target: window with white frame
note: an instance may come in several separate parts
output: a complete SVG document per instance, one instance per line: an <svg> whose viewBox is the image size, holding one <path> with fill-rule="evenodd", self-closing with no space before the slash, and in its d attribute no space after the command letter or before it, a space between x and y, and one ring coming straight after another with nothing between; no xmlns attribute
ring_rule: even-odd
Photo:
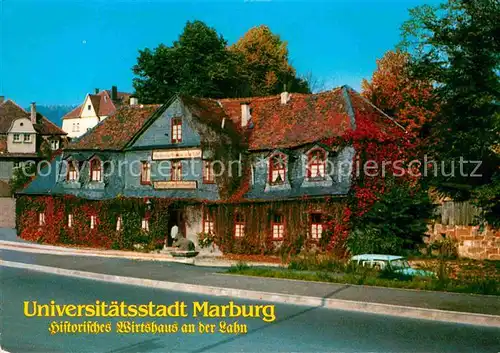
<svg viewBox="0 0 500 353"><path fill-rule="evenodd" d="M235 214L235 221L234 236L238 238L243 237L244 237L245 233L245 221L244 216L243 214L238 212L238 213Z"/></svg>
<svg viewBox="0 0 500 353"><path fill-rule="evenodd" d="M24 134L24 140L22 140L26 143L30 143L31 141L31 134Z"/></svg>
<svg viewBox="0 0 500 353"><path fill-rule="evenodd" d="M59 140L52 140L50 141L51 145L51 149L54 150L58 150L59 148Z"/></svg>
<svg viewBox="0 0 500 353"><path fill-rule="evenodd" d="M119 216L117 217L116 230L119 231L122 229L123 225L123 223L122 216Z"/></svg>
<svg viewBox="0 0 500 353"><path fill-rule="evenodd" d="M181 181L182 179L182 162L180 161L172 161L171 164L171 180L174 181Z"/></svg>
<svg viewBox="0 0 500 353"><path fill-rule="evenodd" d="M91 215L90 218L90 229L94 229L96 227L97 221L97 217L95 215Z"/></svg>
<svg viewBox="0 0 500 353"><path fill-rule="evenodd" d="M39 226L44 226L45 224L45 214L44 212L40 212L38 215Z"/></svg>
<svg viewBox="0 0 500 353"><path fill-rule="evenodd" d="M317 149L312 150L308 154L308 178L313 179L324 179L326 176L326 152L322 149Z"/></svg>
<svg viewBox="0 0 500 353"><path fill-rule="evenodd" d="M74 182L78 180L78 176L77 163L74 161L68 161L67 181Z"/></svg>
<svg viewBox="0 0 500 353"><path fill-rule="evenodd" d="M284 222L284 216L281 214L273 214L272 223L271 222L272 232L272 238L276 240L278 240L283 239L284 235L284 231L285 227Z"/></svg>
<svg viewBox="0 0 500 353"><path fill-rule="evenodd" d="M97 158L93 158L90 162L90 171L91 181L98 182L102 181L102 164L100 159L96 157Z"/></svg>
<svg viewBox="0 0 500 353"><path fill-rule="evenodd" d="M215 182L214 172L213 168L213 164L212 161L206 160L204 160L203 163L203 182L206 184L210 184Z"/></svg>
<svg viewBox="0 0 500 353"><path fill-rule="evenodd" d="M13 134L13 142L21 142L21 135L19 134Z"/></svg>
<svg viewBox="0 0 500 353"><path fill-rule="evenodd" d="M80 132L80 125L78 121L76 124L76 132Z"/></svg>
<svg viewBox="0 0 500 353"><path fill-rule="evenodd" d="M172 143L178 143L182 142L182 119L180 118L172 118L172 129L171 133L172 139Z"/></svg>
<svg viewBox="0 0 500 353"><path fill-rule="evenodd" d="M150 231L149 230L149 219L146 217L145 216L142 220L141 225L141 229L146 232Z"/></svg>
<svg viewBox="0 0 500 353"><path fill-rule="evenodd" d="M211 214L205 208L203 216L203 233L209 234L213 234L214 232L214 220Z"/></svg>
<svg viewBox="0 0 500 353"><path fill-rule="evenodd" d="M73 216L72 214L68 214L68 227L71 228L73 224Z"/></svg>
<svg viewBox="0 0 500 353"><path fill-rule="evenodd" d="M151 182L151 166L150 162L146 161L142 161L141 164L141 169L140 180L141 184L145 185L149 185Z"/></svg>
<svg viewBox="0 0 500 353"><path fill-rule="evenodd" d="M271 156L269 163L269 180L271 184L281 184L285 183L286 177L286 172L287 160L285 155L281 153L278 153Z"/></svg>
<svg viewBox="0 0 500 353"><path fill-rule="evenodd" d="M310 224L310 230L311 238L314 239L319 239L322 237L323 227L322 214L320 213L312 213L310 216L311 220Z"/></svg>

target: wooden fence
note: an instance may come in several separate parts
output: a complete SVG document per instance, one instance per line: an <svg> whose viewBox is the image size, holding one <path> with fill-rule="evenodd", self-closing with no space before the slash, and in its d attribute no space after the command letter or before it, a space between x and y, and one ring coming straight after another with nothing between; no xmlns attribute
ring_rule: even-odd
<svg viewBox="0 0 500 353"><path fill-rule="evenodd" d="M463 226L474 225L474 222L479 214L479 209L468 201L462 202L450 201L446 201L438 207L437 210L438 216L437 221L443 225L454 225Z"/></svg>

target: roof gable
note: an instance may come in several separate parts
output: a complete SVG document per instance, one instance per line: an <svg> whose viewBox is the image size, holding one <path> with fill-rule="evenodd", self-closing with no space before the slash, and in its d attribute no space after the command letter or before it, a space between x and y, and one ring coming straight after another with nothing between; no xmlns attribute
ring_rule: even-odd
<svg viewBox="0 0 500 353"><path fill-rule="evenodd" d="M73 150L122 150L127 144L136 134L146 122L158 109L161 105L141 105L139 106L124 106L118 109L115 114L102 121L89 131L73 142L68 145L66 149Z"/></svg>
<svg viewBox="0 0 500 353"><path fill-rule="evenodd" d="M22 118L30 119L31 115L13 101L8 100L0 104L0 134L6 134L9 130L15 120ZM37 123L32 125L36 131L36 132L42 135L66 135L66 132L65 132L41 114L37 112Z"/></svg>

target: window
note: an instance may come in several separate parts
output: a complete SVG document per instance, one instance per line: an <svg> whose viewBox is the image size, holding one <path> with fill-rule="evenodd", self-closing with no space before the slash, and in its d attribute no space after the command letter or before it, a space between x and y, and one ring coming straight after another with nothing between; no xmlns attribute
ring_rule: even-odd
<svg viewBox="0 0 500 353"><path fill-rule="evenodd" d="M80 130L80 124L78 123L76 123L76 132L79 132Z"/></svg>
<svg viewBox="0 0 500 353"><path fill-rule="evenodd" d="M182 179L182 162L180 161L172 161L171 166L171 180L174 181L181 181Z"/></svg>
<svg viewBox="0 0 500 353"><path fill-rule="evenodd" d="M205 208L203 216L203 233L209 234L213 234L214 232L214 221L210 213Z"/></svg>
<svg viewBox="0 0 500 353"><path fill-rule="evenodd" d="M13 134L13 142L21 142L20 134Z"/></svg>
<svg viewBox="0 0 500 353"><path fill-rule="evenodd" d="M321 238L323 229L322 216L320 213L314 213L312 214L311 215L311 238L314 239L319 239Z"/></svg>
<svg viewBox="0 0 500 353"><path fill-rule="evenodd" d="M116 230L119 231L122 229L123 221L121 216L118 216L116 226Z"/></svg>
<svg viewBox="0 0 500 353"><path fill-rule="evenodd" d="M149 219L145 217L145 218L142 219L141 225L141 229L146 232L150 231L149 230Z"/></svg>
<svg viewBox="0 0 500 353"><path fill-rule="evenodd" d="M73 216L72 214L68 214L68 227L71 228L73 223Z"/></svg>
<svg viewBox="0 0 500 353"><path fill-rule="evenodd" d="M39 226L44 226L45 224L45 213L42 212L38 214Z"/></svg>
<svg viewBox="0 0 500 353"><path fill-rule="evenodd" d="M13 163L13 168L16 169L21 168L22 165L21 162L16 161L16 162Z"/></svg>
<svg viewBox="0 0 500 353"><path fill-rule="evenodd" d="M91 109L91 105L88 105L87 107L90 112Z"/></svg>
<svg viewBox="0 0 500 353"><path fill-rule="evenodd" d="M151 182L151 166L149 162L148 161L145 161L141 162L141 170L140 181L142 185L149 185Z"/></svg>
<svg viewBox="0 0 500 353"><path fill-rule="evenodd" d="M324 179L326 175L326 152L321 149L315 149L308 154L308 178L315 179Z"/></svg>
<svg viewBox="0 0 500 353"><path fill-rule="evenodd" d="M73 182L78 180L78 171L76 167L76 165L74 161L68 161L68 168L67 177L67 181Z"/></svg>
<svg viewBox="0 0 500 353"><path fill-rule="evenodd" d="M236 213L235 216L235 229L234 236L239 238L240 237L244 237L245 233L245 222L244 217L242 213Z"/></svg>
<svg viewBox="0 0 500 353"><path fill-rule="evenodd" d="M182 142L182 119L180 118L172 118L172 143L178 143Z"/></svg>
<svg viewBox="0 0 500 353"><path fill-rule="evenodd" d="M273 217L271 225L272 229L272 238L276 240L283 239L284 235L284 219L283 215L279 214L274 214Z"/></svg>
<svg viewBox="0 0 500 353"><path fill-rule="evenodd" d="M58 150L59 148L59 140L51 140L51 149L54 150Z"/></svg>
<svg viewBox="0 0 500 353"><path fill-rule="evenodd" d="M24 142L29 143L31 142L31 134L24 134Z"/></svg>
<svg viewBox="0 0 500 353"><path fill-rule="evenodd" d="M102 177L102 167L101 162L99 158L95 158L91 160L90 165L91 181L93 181L100 182Z"/></svg>
<svg viewBox="0 0 500 353"><path fill-rule="evenodd" d="M90 229L94 229L96 226L97 221L97 217L95 215L91 215L90 220Z"/></svg>
<svg viewBox="0 0 500 353"><path fill-rule="evenodd" d="M207 184L210 184L215 182L214 172L213 168L213 164L212 161L204 160L203 163L203 182Z"/></svg>
<svg viewBox="0 0 500 353"><path fill-rule="evenodd" d="M269 180L271 184L281 184L285 183L286 177L286 156L282 153L271 156L269 166Z"/></svg>

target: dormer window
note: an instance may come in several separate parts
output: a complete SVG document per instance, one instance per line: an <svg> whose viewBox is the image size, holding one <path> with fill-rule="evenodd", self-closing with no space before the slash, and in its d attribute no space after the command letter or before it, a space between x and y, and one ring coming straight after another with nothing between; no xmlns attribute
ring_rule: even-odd
<svg viewBox="0 0 500 353"><path fill-rule="evenodd" d="M287 160L285 154L279 153L271 156L269 164L269 178L270 184L276 185L279 184L284 184L286 179L286 174Z"/></svg>
<svg viewBox="0 0 500 353"><path fill-rule="evenodd" d="M13 134L13 142L21 142L21 139L20 134Z"/></svg>
<svg viewBox="0 0 500 353"><path fill-rule="evenodd" d="M31 134L24 134L24 142L26 143L30 143L31 141Z"/></svg>
<svg viewBox="0 0 500 353"><path fill-rule="evenodd" d="M58 150L59 148L59 140L51 140L51 149L54 150Z"/></svg>
<svg viewBox="0 0 500 353"><path fill-rule="evenodd" d="M308 178L314 180L321 180L325 179L326 175L326 152L322 149L318 148L309 152L307 156L308 157L307 174Z"/></svg>
<svg viewBox="0 0 500 353"><path fill-rule="evenodd" d="M90 161L90 173L91 181L94 182L101 182L102 180L102 164L100 159L96 157Z"/></svg>
<svg viewBox="0 0 500 353"><path fill-rule="evenodd" d="M172 138L172 143L178 143L182 142L182 119L180 118L172 118L172 130L171 134Z"/></svg>
<svg viewBox="0 0 500 353"><path fill-rule="evenodd" d="M74 182L78 180L78 171L76 165L77 164L73 161L68 161L68 162L67 181Z"/></svg>

